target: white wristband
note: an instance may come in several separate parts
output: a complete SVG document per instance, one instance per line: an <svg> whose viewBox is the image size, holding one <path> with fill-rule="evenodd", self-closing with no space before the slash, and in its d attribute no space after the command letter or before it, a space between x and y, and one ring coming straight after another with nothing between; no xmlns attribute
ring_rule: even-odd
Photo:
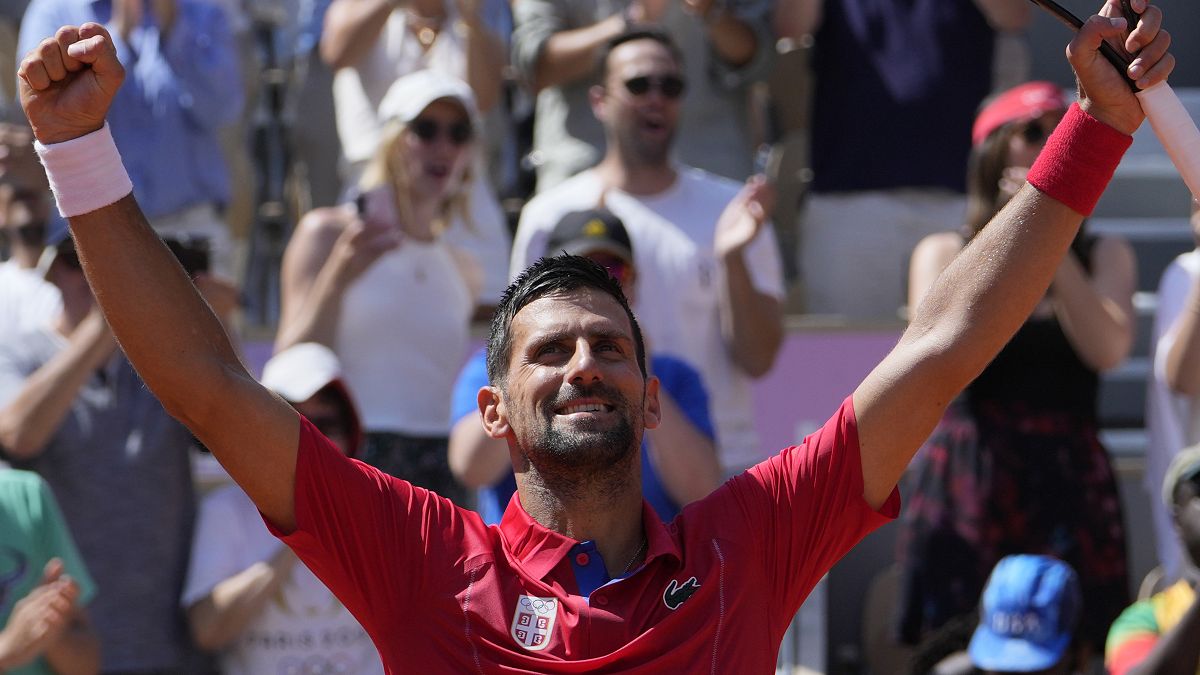
<svg viewBox="0 0 1200 675"><path fill-rule="evenodd" d="M67 218L91 212L114 203L132 192L133 187L112 137L107 121L100 130L64 142L45 145L35 140L34 147L44 167L60 213Z"/></svg>

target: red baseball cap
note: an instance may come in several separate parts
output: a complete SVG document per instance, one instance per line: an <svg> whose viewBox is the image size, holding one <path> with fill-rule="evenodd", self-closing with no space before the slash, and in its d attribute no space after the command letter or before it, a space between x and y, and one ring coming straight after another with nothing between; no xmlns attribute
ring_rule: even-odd
<svg viewBox="0 0 1200 675"><path fill-rule="evenodd" d="M1056 84L1044 81L1036 81L1019 85L1004 92L996 97L983 108L977 116L972 129L972 144L978 145L997 129L1012 122L1033 120L1048 112L1065 110L1069 104L1063 90Z"/></svg>

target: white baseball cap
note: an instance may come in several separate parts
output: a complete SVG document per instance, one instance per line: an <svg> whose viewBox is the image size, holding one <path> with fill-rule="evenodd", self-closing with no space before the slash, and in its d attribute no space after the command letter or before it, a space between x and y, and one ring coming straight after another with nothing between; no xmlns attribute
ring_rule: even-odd
<svg viewBox="0 0 1200 675"><path fill-rule="evenodd" d="M379 104L378 115L381 122L397 120L403 123L411 122L434 101L441 99L449 99L457 101L466 111L474 126L478 129L478 113L474 95L469 85L455 77L427 69L423 69L397 79L390 87Z"/></svg>
<svg viewBox="0 0 1200 675"><path fill-rule="evenodd" d="M297 403L306 401L327 386L342 379L342 369L337 356L328 348L323 345L309 342L297 344L273 356L264 366L261 383L290 402Z"/></svg>
<svg viewBox="0 0 1200 675"><path fill-rule="evenodd" d="M353 398L345 383L340 362L332 350L323 345L309 342L297 344L275 355L265 364L261 381L263 385L293 404L303 403L327 387L345 401L350 413L350 456L355 458L361 445L362 439L361 420Z"/></svg>

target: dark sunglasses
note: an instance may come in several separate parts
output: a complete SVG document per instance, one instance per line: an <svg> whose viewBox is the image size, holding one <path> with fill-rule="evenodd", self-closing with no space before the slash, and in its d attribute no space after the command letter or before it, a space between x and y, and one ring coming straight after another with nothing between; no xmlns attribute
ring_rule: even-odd
<svg viewBox="0 0 1200 675"><path fill-rule="evenodd" d="M472 127L469 121L458 122L444 126L433 120L417 118L410 125L411 130L423 143L430 143L442 135L447 136L452 144L458 146L464 145L472 139L473 133Z"/></svg>
<svg viewBox="0 0 1200 675"><path fill-rule="evenodd" d="M1020 125L1016 132L1023 140L1027 145L1037 145L1043 143L1048 139L1053 127L1048 129L1038 120L1031 120Z"/></svg>
<svg viewBox="0 0 1200 675"><path fill-rule="evenodd" d="M625 81L624 86L631 95L640 97L649 93L652 89L657 91L669 99L677 99L684 93L686 86L685 81L677 75L666 75L664 76L638 76Z"/></svg>

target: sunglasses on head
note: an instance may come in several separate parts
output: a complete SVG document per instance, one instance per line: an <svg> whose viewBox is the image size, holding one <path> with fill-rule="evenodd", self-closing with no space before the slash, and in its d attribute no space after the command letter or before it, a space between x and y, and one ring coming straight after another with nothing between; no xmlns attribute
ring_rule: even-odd
<svg viewBox="0 0 1200 675"><path fill-rule="evenodd" d="M424 143L431 143L440 136L446 136L454 145L461 146L470 141L473 135L472 127L469 121L461 121L446 125L442 125L433 120L417 118L410 125L410 130Z"/></svg>
<svg viewBox="0 0 1200 675"><path fill-rule="evenodd" d="M686 87L684 79L677 75L653 76L646 75L634 77L624 82L625 87L632 96L642 96L647 94L652 90L656 90L668 99L678 99L683 93Z"/></svg>

